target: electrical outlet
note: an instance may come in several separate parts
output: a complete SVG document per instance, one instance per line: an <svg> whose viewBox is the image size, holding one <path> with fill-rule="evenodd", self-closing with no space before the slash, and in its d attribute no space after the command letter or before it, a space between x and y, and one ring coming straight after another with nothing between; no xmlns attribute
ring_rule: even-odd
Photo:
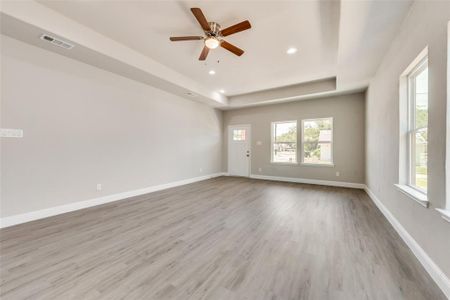
<svg viewBox="0 0 450 300"><path fill-rule="evenodd" d="M203 171L202 167L201 169L200 167L199 172L202 173Z"/></svg>
<svg viewBox="0 0 450 300"><path fill-rule="evenodd" d="M97 191L101 191L102 189L102 184L97 184L96 187Z"/></svg>
<svg viewBox="0 0 450 300"><path fill-rule="evenodd" d="M260 172L262 172L262 168L258 168L258 172L262 173Z"/></svg>
<svg viewBox="0 0 450 300"><path fill-rule="evenodd" d="M340 172L338 170L336 173L337 178L338 177L340 176Z"/></svg>

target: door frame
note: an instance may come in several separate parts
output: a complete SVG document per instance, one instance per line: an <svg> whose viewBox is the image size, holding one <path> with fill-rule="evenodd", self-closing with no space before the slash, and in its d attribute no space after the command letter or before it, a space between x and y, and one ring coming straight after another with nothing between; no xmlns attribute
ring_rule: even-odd
<svg viewBox="0 0 450 300"><path fill-rule="evenodd" d="M253 153L252 150L252 142L251 137L252 137L251 133L252 129L251 124L235 124L231 125L228 125L227 136L227 171L228 175L233 176L239 176L230 174L230 150L231 144L230 142L232 137L231 133L234 128L247 127L248 129L248 135L246 135L246 138L248 142L249 146L250 158L249 156L248 163L248 175L242 177L250 177L251 175L251 162Z"/></svg>

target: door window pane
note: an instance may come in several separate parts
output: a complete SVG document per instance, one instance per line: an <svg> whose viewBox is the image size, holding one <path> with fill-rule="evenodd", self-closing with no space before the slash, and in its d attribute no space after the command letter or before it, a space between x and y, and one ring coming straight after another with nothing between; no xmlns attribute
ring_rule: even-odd
<svg viewBox="0 0 450 300"><path fill-rule="evenodd" d="M246 130L244 129L234 129L233 132L233 141L245 141L246 137Z"/></svg>

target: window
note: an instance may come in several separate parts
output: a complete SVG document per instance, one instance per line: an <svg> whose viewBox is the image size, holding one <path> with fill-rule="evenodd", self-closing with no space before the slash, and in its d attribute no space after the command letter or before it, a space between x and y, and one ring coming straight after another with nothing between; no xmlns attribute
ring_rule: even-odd
<svg viewBox="0 0 450 300"><path fill-rule="evenodd" d="M246 130L244 129L233 129L233 141L245 141L246 137Z"/></svg>
<svg viewBox="0 0 450 300"><path fill-rule="evenodd" d="M427 195L428 177L427 158L428 148L428 46L419 53L419 54L400 76L399 103L399 127L400 131L399 140L399 183L394 185L403 193L423 206L428 208L429 204Z"/></svg>
<svg viewBox="0 0 450 300"><path fill-rule="evenodd" d="M282 122L272 122L272 154L271 161L274 163L297 163L297 121L284 121Z"/></svg>
<svg viewBox="0 0 450 300"><path fill-rule="evenodd" d="M423 193L427 194L427 165L428 131L428 63L427 58L424 58L414 67L407 77L408 90L407 101L407 126L408 126L406 139L407 143L407 155L408 185L413 188Z"/></svg>
<svg viewBox="0 0 450 300"><path fill-rule="evenodd" d="M302 120L302 163L306 164L329 165L333 164L333 118L322 118L318 119Z"/></svg>
<svg viewBox="0 0 450 300"><path fill-rule="evenodd" d="M447 121L446 140L447 138L446 145L446 209L438 209L442 216L446 221L450 222L450 129L449 131L450 125L450 20L447 26L447 36L448 34L447 41Z"/></svg>
<svg viewBox="0 0 450 300"><path fill-rule="evenodd" d="M447 127L446 134L446 190L446 205L445 209L439 208L435 208L441 215L444 220L450 222L450 129L449 131L450 125L450 20L447 26L447 36L448 34L447 41L447 76L447 118L446 122Z"/></svg>

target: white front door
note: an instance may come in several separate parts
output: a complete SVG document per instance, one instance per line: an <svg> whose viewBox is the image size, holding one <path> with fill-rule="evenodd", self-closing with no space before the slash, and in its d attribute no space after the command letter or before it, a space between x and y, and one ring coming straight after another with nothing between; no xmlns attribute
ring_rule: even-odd
<svg viewBox="0 0 450 300"><path fill-rule="evenodd" d="M228 171L229 175L236 176L243 176L248 177L250 174L250 150L251 140L250 136L251 132L251 128L250 125L231 125L228 129Z"/></svg>

